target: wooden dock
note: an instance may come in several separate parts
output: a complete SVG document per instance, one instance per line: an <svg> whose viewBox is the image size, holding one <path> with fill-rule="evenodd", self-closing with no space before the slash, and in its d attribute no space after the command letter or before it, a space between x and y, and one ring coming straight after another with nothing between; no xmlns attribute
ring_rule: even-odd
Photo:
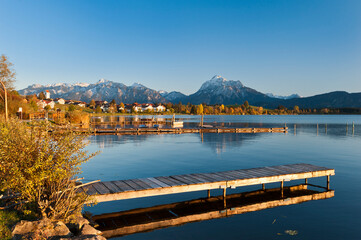
<svg viewBox="0 0 361 240"><path fill-rule="evenodd" d="M216 128L211 128L108 128L110 129L104 128L99 128L83 129L73 130L79 132L87 132L95 134L116 134L129 135L152 134L165 134L169 133L173 134L194 133L285 133L288 131L288 127L274 128L228 128L222 127Z"/></svg>
<svg viewBox="0 0 361 240"><path fill-rule="evenodd" d="M189 223L214 219L223 218L235 215L288 205L298 204L309 201L331 198L334 196L334 191L317 191L307 189L307 185L303 184L284 188L284 196L282 196L280 188L253 191L229 195L224 200L221 196L216 197L204 198L144 208L130 210L93 216L92 219L96 222L98 230L102 231L102 235L107 238L117 237L164 228L177 226Z"/></svg>
<svg viewBox="0 0 361 240"><path fill-rule="evenodd" d="M270 183L279 182L282 190L285 181L304 179L307 184L307 179L326 176L327 178L327 189L329 189L330 176L335 174L334 169L327 168L308 164L292 164L286 165L247 169L219 172L209 173L189 174L160 177L154 177L135 179L93 183L79 188L79 191L83 191L92 196L96 202L102 202L118 200L153 196L180 193L205 190L208 190L208 197L211 189L223 189L223 196L226 197L226 189L252 185L262 184L265 189L265 184Z"/></svg>

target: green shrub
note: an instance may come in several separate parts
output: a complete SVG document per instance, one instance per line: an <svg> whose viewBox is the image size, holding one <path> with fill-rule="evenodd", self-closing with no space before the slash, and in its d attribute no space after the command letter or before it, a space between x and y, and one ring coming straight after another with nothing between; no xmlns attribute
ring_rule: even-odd
<svg viewBox="0 0 361 240"><path fill-rule="evenodd" d="M11 118L8 122L0 122L0 191L8 191L12 194L20 194L16 199L18 206L24 212L31 211L41 218L48 218L56 220L65 220L72 215L80 212L84 204L87 200L87 196L77 192L76 184L74 180L75 176L80 173L80 165L90 159L94 154L89 155L84 149L87 143L84 136L77 135L70 132L56 132L48 133L48 124L44 123L30 126Z"/></svg>

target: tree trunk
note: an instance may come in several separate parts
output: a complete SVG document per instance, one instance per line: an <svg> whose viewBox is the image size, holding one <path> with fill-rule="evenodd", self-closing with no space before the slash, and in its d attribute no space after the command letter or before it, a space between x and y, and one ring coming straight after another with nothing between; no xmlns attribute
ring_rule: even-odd
<svg viewBox="0 0 361 240"><path fill-rule="evenodd" d="M5 86L3 82L0 82L2 86L4 89L4 97L5 113L5 122L9 121L8 120L8 113L7 98L7 91Z"/></svg>

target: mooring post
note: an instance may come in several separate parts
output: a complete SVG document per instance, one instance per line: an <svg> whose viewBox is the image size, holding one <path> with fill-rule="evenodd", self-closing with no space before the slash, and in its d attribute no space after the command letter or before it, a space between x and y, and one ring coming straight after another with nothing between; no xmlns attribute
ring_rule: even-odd
<svg viewBox="0 0 361 240"><path fill-rule="evenodd" d="M354 136L354 121L352 124L352 130Z"/></svg>
<svg viewBox="0 0 361 240"><path fill-rule="evenodd" d="M308 179L306 177L305 179L305 183L307 186L308 182Z"/></svg>
<svg viewBox="0 0 361 240"><path fill-rule="evenodd" d="M262 184L262 190L265 190L265 184Z"/></svg>
<svg viewBox="0 0 361 240"><path fill-rule="evenodd" d="M226 196L226 188L223 188L223 197L225 200Z"/></svg>
<svg viewBox="0 0 361 240"><path fill-rule="evenodd" d="M284 190L283 192L284 188L284 180L282 180L281 183L281 196L283 199L284 195Z"/></svg>
<svg viewBox="0 0 361 240"><path fill-rule="evenodd" d="M208 198L210 198L210 189L206 192L208 192Z"/></svg>
<svg viewBox="0 0 361 240"><path fill-rule="evenodd" d="M294 124L294 135L296 135L296 124Z"/></svg>
<svg viewBox="0 0 361 240"><path fill-rule="evenodd" d="M331 189L330 188L330 175L327 175L327 190Z"/></svg>
<svg viewBox="0 0 361 240"><path fill-rule="evenodd" d="M346 136L348 133L348 123L346 123Z"/></svg>
<svg viewBox="0 0 361 240"><path fill-rule="evenodd" d="M327 135L327 122L325 125L325 132Z"/></svg>
<svg viewBox="0 0 361 240"><path fill-rule="evenodd" d="M317 124L317 135L318 137L318 132L319 126L317 122Z"/></svg>

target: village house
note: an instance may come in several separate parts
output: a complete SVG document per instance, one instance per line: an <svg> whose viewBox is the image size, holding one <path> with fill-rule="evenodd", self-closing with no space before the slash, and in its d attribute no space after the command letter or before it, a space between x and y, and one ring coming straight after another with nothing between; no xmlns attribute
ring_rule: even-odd
<svg viewBox="0 0 361 240"><path fill-rule="evenodd" d="M43 110L46 106L50 106L51 109L53 109L55 105L55 102L51 100L39 100L37 103L38 107L42 108Z"/></svg>
<svg viewBox="0 0 361 240"><path fill-rule="evenodd" d="M120 105L118 105L118 112L126 111L125 110L125 104L124 107Z"/></svg>
<svg viewBox="0 0 361 240"><path fill-rule="evenodd" d="M166 109L166 107L160 104L158 104L154 109L155 112L164 112Z"/></svg>
<svg viewBox="0 0 361 240"><path fill-rule="evenodd" d="M141 111L144 112L150 112L154 110L153 105L154 104L142 104L141 107Z"/></svg>
<svg viewBox="0 0 361 240"><path fill-rule="evenodd" d="M61 98L56 98L55 97L54 102L58 104L63 104L61 105L65 104L65 100Z"/></svg>
<svg viewBox="0 0 361 240"><path fill-rule="evenodd" d="M142 112L142 105L137 103L132 103L134 104L125 104L125 108L126 112L131 113L132 111L135 112Z"/></svg>
<svg viewBox="0 0 361 240"><path fill-rule="evenodd" d="M137 103L133 103L132 106L133 111L136 112L142 112L142 106L141 105Z"/></svg>
<svg viewBox="0 0 361 240"><path fill-rule="evenodd" d="M95 105L98 106L104 106L105 105L109 103L106 101L95 101Z"/></svg>
<svg viewBox="0 0 361 240"><path fill-rule="evenodd" d="M74 105L81 107L85 107L86 105L86 103L81 101L74 101L73 104Z"/></svg>

